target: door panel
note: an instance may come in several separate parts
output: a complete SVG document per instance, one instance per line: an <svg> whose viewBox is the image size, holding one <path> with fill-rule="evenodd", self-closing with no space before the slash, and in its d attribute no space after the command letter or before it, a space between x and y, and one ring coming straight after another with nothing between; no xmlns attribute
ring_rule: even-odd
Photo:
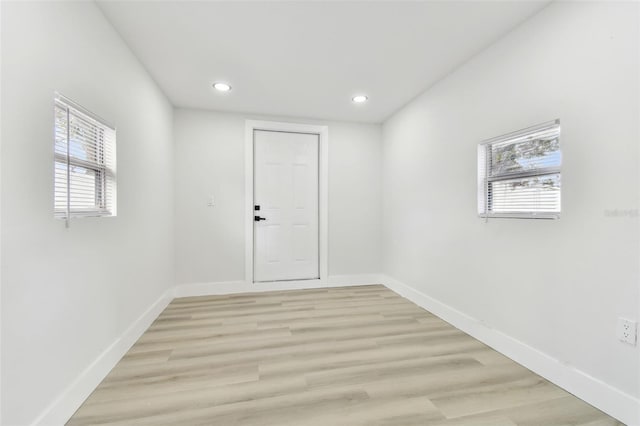
<svg viewBox="0 0 640 426"><path fill-rule="evenodd" d="M267 219L263 221L254 221L254 281L298 280L319 278L318 187L319 135L255 130L254 135L254 205L260 206L260 210L254 211L255 215Z"/></svg>

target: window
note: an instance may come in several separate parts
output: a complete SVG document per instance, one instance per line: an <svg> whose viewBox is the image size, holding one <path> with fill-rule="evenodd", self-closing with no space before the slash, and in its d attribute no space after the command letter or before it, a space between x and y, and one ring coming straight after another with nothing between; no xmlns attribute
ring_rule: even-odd
<svg viewBox="0 0 640 426"><path fill-rule="evenodd" d="M558 218L561 211L561 172L560 121L556 120L482 142L478 147L478 212L483 217L546 218Z"/></svg>
<svg viewBox="0 0 640 426"><path fill-rule="evenodd" d="M54 217L69 219L73 217L98 216L116 216L116 130L103 120L61 95L55 97L54 117L54 130L55 134L54 149L55 182L54 189Z"/></svg>

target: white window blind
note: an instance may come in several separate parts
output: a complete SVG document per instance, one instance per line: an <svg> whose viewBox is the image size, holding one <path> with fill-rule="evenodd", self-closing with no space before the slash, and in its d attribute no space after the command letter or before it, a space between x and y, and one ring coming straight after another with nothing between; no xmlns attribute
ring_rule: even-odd
<svg viewBox="0 0 640 426"><path fill-rule="evenodd" d="M485 141L478 146L478 213L484 217L549 218L558 218L561 211L561 175L560 124L559 119Z"/></svg>
<svg viewBox="0 0 640 426"><path fill-rule="evenodd" d="M54 110L54 160L55 174L54 197L54 216L67 219L74 217L91 216L116 216L116 130L102 119L61 95L56 95Z"/></svg>

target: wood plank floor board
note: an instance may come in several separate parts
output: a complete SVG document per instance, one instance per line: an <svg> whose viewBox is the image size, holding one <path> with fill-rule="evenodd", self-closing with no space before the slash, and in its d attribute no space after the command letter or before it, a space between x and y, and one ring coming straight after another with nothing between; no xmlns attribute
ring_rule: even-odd
<svg viewBox="0 0 640 426"><path fill-rule="evenodd" d="M325 342L299 342L295 340L284 341L279 339L261 345L256 342L239 342L233 346L219 347L211 347L204 345L196 346L176 351L170 356L171 360L207 357L215 356L218 361L228 365L239 362L258 361L258 362L275 361L283 359L289 359L293 357L308 354L313 354L319 356L324 356L329 353L336 354L355 351L377 349L376 343L365 339L350 341L342 341L330 346Z"/></svg>
<svg viewBox="0 0 640 426"><path fill-rule="evenodd" d="M165 349L171 349L177 346L183 346L208 344L204 342L210 342L214 340L219 343L236 342L246 340L258 340L290 336L291 332L287 327L263 330L251 330L234 333L217 333L213 330L209 332L191 333L182 336L169 338L163 338L151 341L142 336L140 341L135 344L130 351L132 353L154 351Z"/></svg>
<svg viewBox="0 0 640 426"><path fill-rule="evenodd" d="M507 387L510 382L532 377L529 371L520 366L487 368L477 367L473 370L468 369L441 371L428 373L424 372L411 376L386 378L375 381L370 379L362 384L372 398L383 396L390 394L406 396L427 396L431 399L449 393L453 393L463 388L466 390L482 388L491 385Z"/></svg>
<svg viewBox="0 0 640 426"><path fill-rule="evenodd" d="M478 387L467 387L463 389L450 390L443 395L432 395L432 402L449 418L461 417L467 415L494 411L503 408L516 407L550 399L558 398L567 395L564 391L542 378L529 376L519 380L502 383L496 383Z"/></svg>
<svg viewBox="0 0 640 426"><path fill-rule="evenodd" d="M622 424L380 285L365 286L178 298L169 305L71 418L68 425L319 425L548 426L606 426Z"/></svg>

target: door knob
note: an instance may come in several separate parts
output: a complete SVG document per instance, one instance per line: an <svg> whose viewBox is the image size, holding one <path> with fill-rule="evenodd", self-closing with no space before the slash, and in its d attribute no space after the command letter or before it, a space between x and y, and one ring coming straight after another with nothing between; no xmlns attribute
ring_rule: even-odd
<svg viewBox="0 0 640 426"><path fill-rule="evenodd" d="M262 221L267 219L259 216L254 216L254 221L258 222L261 221Z"/></svg>

